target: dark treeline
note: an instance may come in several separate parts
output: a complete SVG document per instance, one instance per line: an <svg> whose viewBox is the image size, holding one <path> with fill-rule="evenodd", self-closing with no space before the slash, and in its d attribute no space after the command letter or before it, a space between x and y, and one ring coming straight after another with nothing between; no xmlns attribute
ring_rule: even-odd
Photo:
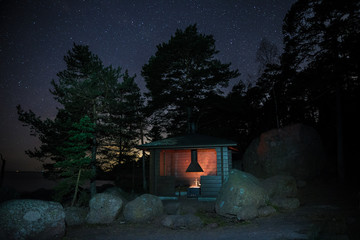
<svg viewBox="0 0 360 240"><path fill-rule="evenodd" d="M276 52L272 43L262 42L258 51L257 58L261 65L260 69L262 73L255 85L247 89L240 83L228 96L229 106L238 106L232 109L237 120L230 125L239 131L232 136L246 147L250 140L255 136L268 129L280 127L293 123L300 122L314 127L321 135L328 154L328 160L333 176L338 176L342 181L346 180L355 184L360 180L356 171L356 148L359 144L358 134L360 133L358 109L360 101L359 62L360 5L359 1L348 1L344 2L317 0L300 0L292 5L285 18L283 26L284 44L284 51L276 62ZM246 128L247 134L242 134L241 130ZM249 138L241 137L245 135Z"/></svg>
<svg viewBox="0 0 360 240"><path fill-rule="evenodd" d="M222 62L215 58L217 52L213 36L198 33L196 25L191 25L184 30L178 29L169 41L159 44L156 52L143 67L141 73L146 83L145 97L142 96L133 76L119 68L105 67L97 56L90 52L89 47L75 44L64 59L67 65L65 70L57 74L57 79L52 81L52 93L61 106L55 119L42 120L31 111L25 111L18 105L19 120L31 127L32 134L38 136L42 143L40 148L26 152L31 157L53 160L43 165L48 172L57 175L65 170L54 163L76 158L61 151L69 142L75 123L79 123L83 117L88 116L93 126L92 132L83 132L91 135L86 155L92 159L87 165L74 165L73 168L112 170L115 174L124 173L124 167L132 172L143 165L142 161L136 162L139 156L134 147L145 139L150 141L165 137L194 132L232 139L238 141L240 151L244 151L252 139L264 131L299 122L312 126L320 133L328 153L328 165L331 174L349 182L358 182L355 165L356 149L359 143L359 113L360 94L359 78L360 2L354 1L298 0L288 12L283 23L284 49L281 56L275 45L265 39L261 41L256 57L259 67L258 80L249 86L244 84L237 70L231 70L231 64ZM223 91L231 79L239 79L238 83L225 95Z"/></svg>

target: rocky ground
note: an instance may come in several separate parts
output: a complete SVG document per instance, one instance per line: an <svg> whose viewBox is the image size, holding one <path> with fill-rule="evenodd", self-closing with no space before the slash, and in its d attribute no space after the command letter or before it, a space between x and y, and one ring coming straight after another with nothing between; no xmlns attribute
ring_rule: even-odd
<svg viewBox="0 0 360 240"><path fill-rule="evenodd" d="M194 239L198 240L205 239L259 239L277 240L290 239L347 239L351 240L360 239L360 217L359 200L357 194L358 190L341 186L333 183L331 184L318 181L317 182L309 183L303 188L299 189L299 197L301 205L298 209L286 212L279 212L269 217L255 219L255 220L243 222L218 216L213 209L214 202L199 202L193 199L184 199L179 202L180 210L187 213L193 213L201 218L204 222L204 226L195 230L183 229L170 229L162 226L160 218L150 222L138 224L128 223L121 219L109 225L86 225L75 227L68 227L66 235L64 238L69 240L92 239L112 240L119 239L169 239L173 240L180 239L184 239L189 240ZM169 201L165 201L163 205L171 207L171 205L176 203Z"/></svg>

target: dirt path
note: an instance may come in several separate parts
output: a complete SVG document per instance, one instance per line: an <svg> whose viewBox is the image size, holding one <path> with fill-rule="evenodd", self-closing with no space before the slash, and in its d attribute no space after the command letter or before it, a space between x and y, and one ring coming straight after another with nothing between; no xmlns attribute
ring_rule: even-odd
<svg viewBox="0 0 360 240"><path fill-rule="evenodd" d="M265 239L269 240L292 239L360 239L360 223L359 210L357 207L356 196L347 192L344 188L327 185L311 185L300 192L301 207L293 211L278 213L272 216L264 218L259 218L247 223L242 223L233 221L223 226L212 226L208 225L198 230L174 230L163 227L158 219L150 223L136 224L125 223L118 221L110 225L103 226L99 225L93 226L89 225L85 226L68 228L65 239L72 240L80 239L93 240L99 239L106 240L113 240L120 239L124 240L137 239L144 239L148 240L157 239L169 239L173 240L182 239L191 240L214 239L239 239L244 240L248 239L257 240Z"/></svg>
<svg viewBox="0 0 360 240"><path fill-rule="evenodd" d="M212 229L205 226L204 228L197 230L174 230L163 227L156 224L141 224L136 225L130 224L122 224L124 225L115 224L110 226L84 227L71 229L67 235L68 239L106 239L110 240L121 239L144 239L148 240L157 239L170 239L174 240L181 239L191 240L210 239L280 239L307 239L307 230L312 227L303 219L295 219L286 214L279 214L278 216L259 220L246 224L241 224L216 228Z"/></svg>

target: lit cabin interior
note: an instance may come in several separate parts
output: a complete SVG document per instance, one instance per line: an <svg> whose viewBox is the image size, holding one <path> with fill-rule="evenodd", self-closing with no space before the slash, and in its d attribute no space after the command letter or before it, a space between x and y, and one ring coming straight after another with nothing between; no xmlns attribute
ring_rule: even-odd
<svg viewBox="0 0 360 240"><path fill-rule="evenodd" d="M230 140L203 135L194 134L165 139L141 145L137 147L150 152L149 177L149 189L150 193L160 196L173 196L187 194L188 197L197 197L201 196L208 197L216 197L223 183L227 178L232 167L232 149L237 146L236 142Z"/></svg>

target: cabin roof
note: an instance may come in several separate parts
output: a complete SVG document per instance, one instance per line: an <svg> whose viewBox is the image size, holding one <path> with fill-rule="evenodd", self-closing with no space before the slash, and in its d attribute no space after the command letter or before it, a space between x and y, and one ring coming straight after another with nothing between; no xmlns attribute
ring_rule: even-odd
<svg viewBox="0 0 360 240"><path fill-rule="evenodd" d="M237 144L236 142L231 140L220 138L205 135L197 134L189 134L185 135L176 137L168 138L152 142L137 146L137 148L142 149L174 149L195 148L199 148L220 147L227 147L236 146Z"/></svg>

